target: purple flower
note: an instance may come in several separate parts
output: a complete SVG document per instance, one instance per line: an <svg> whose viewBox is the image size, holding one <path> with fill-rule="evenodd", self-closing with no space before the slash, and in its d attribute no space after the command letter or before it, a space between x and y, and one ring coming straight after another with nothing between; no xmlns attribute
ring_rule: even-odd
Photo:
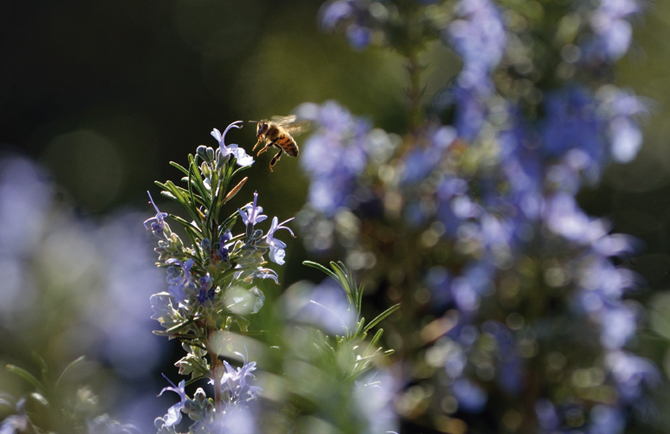
<svg viewBox="0 0 670 434"><path fill-rule="evenodd" d="M598 95L602 101L598 109L607 123L607 135L610 141L611 153L615 161L625 163L632 161L637 154L642 144L643 138L638 124L635 118L649 113L647 108L640 98L626 91L606 86Z"/></svg>
<svg viewBox="0 0 670 434"><path fill-rule="evenodd" d="M548 432L553 432L560 424L560 420L555 407L552 402L547 399L539 399L535 404L535 412L539 423L542 428Z"/></svg>
<svg viewBox="0 0 670 434"><path fill-rule="evenodd" d="M315 287L303 285L294 285L286 295L286 302L287 316L296 321L315 325L323 329L326 333L343 336L355 327L356 317L341 287L331 279L326 279L319 285Z"/></svg>
<svg viewBox="0 0 670 434"><path fill-rule="evenodd" d="M232 128L242 128L242 121L237 121L232 123L221 133L218 129L214 128L210 134L219 142L219 154L221 158L226 158L231 155L234 156L238 165L243 167L250 166L255 162L252 156L247 155L245 150L236 144L226 145L225 142L225 137L228 131Z"/></svg>
<svg viewBox="0 0 670 434"><path fill-rule="evenodd" d="M194 259L190 258L184 263L176 259L172 258L166 261L166 265L169 266L167 270L168 274L167 281L170 284L169 289L170 294L174 297L177 302L183 301L186 297L186 289L190 288L194 283L190 270L194 263Z"/></svg>
<svg viewBox="0 0 670 434"><path fill-rule="evenodd" d="M608 354L605 359L605 363L610 370L617 384L617 387L624 400L630 403L637 399L641 396L643 384L654 385L660 382L661 378L659 373L655 366L648 360L623 351L613 351Z"/></svg>
<svg viewBox="0 0 670 434"><path fill-rule="evenodd" d="M493 85L490 74L500 61L504 52L506 41L505 31L500 13L493 3L488 0L462 0L457 3L455 13L458 18L452 22L442 35L463 59L463 67L454 87L450 92L456 107L455 124L460 136L468 140L474 139L478 133L487 114L487 100L493 93Z"/></svg>
<svg viewBox="0 0 670 434"><path fill-rule="evenodd" d="M294 238L295 236L292 230L288 227L284 226L284 224L293 220L294 218L288 219L280 224L277 217L273 217L271 226L264 239L270 249L269 256L271 260L279 265L284 265L285 251L286 244L280 240L274 238L275 232L281 229L287 230Z"/></svg>
<svg viewBox="0 0 670 434"><path fill-rule="evenodd" d="M405 157L403 179L403 183L414 183L422 181L438 166L442 158L444 152L457 136L456 130L452 127L448 126L443 126L433 131L428 132L431 136L430 145L426 148L413 148Z"/></svg>
<svg viewBox="0 0 670 434"><path fill-rule="evenodd" d="M0 434L15 434L27 432L29 428L32 424L26 413L25 406L25 399L20 399L16 405L16 409L19 414L8 416L0 425ZM7 403L0 400L0 403Z"/></svg>
<svg viewBox="0 0 670 434"><path fill-rule="evenodd" d="M259 394L263 389L257 386L253 386L248 382L256 377L251 373L256 370L256 362L248 362L243 354L236 352L236 354L241 357L243 361L243 366L234 369L227 361L223 360L224 369L221 378L221 391L227 399L227 405L233 406L253 400L257 398ZM210 384L215 383L211 379Z"/></svg>
<svg viewBox="0 0 670 434"><path fill-rule="evenodd" d="M589 428L588 434L619 434L623 432L625 427L625 418L621 409L609 405L599 404L591 408Z"/></svg>
<svg viewBox="0 0 670 434"><path fill-rule="evenodd" d="M154 319L162 323L164 322L166 318L170 318L173 314L174 310L169 295L162 293L157 294L153 294L150 298L150 302L153 313L150 319Z"/></svg>
<svg viewBox="0 0 670 434"><path fill-rule="evenodd" d="M338 23L343 20L348 18L353 14L355 10L352 2L348 1L335 1L324 4L321 15L321 22L326 29L333 30Z"/></svg>
<svg viewBox="0 0 670 434"><path fill-rule="evenodd" d="M214 296L214 292L213 281L208 272L205 276L199 279L199 283L200 289L197 298L200 304L204 304L207 300L211 300Z"/></svg>
<svg viewBox="0 0 670 434"><path fill-rule="evenodd" d="M571 149L579 149L583 151L589 156L593 163L598 163L602 161L604 154L604 149L601 132L603 126L602 122L596 115L594 98L588 91L577 88L568 88L561 91L548 94L545 99L545 105L546 117L541 129L541 133L543 145L543 151L549 156L561 156Z"/></svg>
<svg viewBox="0 0 670 434"><path fill-rule="evenodd" d="M464 71L459 79L463 87L470 88L471 80L470 76L480 76L488 73L495 68L502 58L506 42L505 31L499 11L490 0L462 0L457 3L455 12L459 19L452 21L447 30L450 42L455 51L463 58L464 66Z"/></svg>
<svg viewBox="0 0 670 434"><path fill-rule="evenodd" d="M356 409L365 422L366 428L361 432L372 433L392 433L398 431L398 417L395 412L393 402L397 387L395 379L389 371L376 371L375 372L366 374L365 378L360 381L356 381L354 391L354 401L356 405Z"/></svg>
<svg viewBox="0 0 670 434"><path fill-rule="evenodd" d="M213 421L202 426L203 432L211 434L254 434L258 433L257 424L258 416L254 413L253 409L248 407L234 406L226 409L225 412L216 415Z"/></svg>
<svg viewBox="0 0 670 434"><path fill-rule="evenodd" d="M178 386L174 386L174 385L163 388L158 396L160 396L166 391L171 391L176 393L180 396L180 401L168 409L166 416L162 419L164 423L164 426L168 426L168 427L177 425L181 421L182 417L181 412L185 405L186 400L185 385L185 380L181 380Z"/></svg>
<svg viewBox="0 0 670 434"><path fill-rule="evenodd" d="M459 409L469 413L479 413L484 410L488 399L488 393L479 386L466 378L460 378L455 380L451 388L455 398L457 399L459 405Z"/></svg>
<svg viewBox="0 0 670 434"><path fill-rule="evenodd" d="M314 121L320 128L305 142L305 149L300 164L311 180L308 196L309 205L328 216L334 215L338 208L348 206L349 198L352 196L356 178L366 167L369 157L366 149L373 148L368 144L373 140L370 136L370 127L366 121L354 117L335 102L329 101L320 106L313 104L303 104L297 109L299 117Z"/></svg>
<svg viewBox="0 0 670 434"><path fill-rule="evenodd" d="M339 0L325 3L322 7L320 13L320 21L324 29L328 31L332 31L339 27L344 30L350 45L356 50L362 50L370 45L372 32L371 26L375 24L373 16L369 13L368 4L359 0Z"/></svg>
<svg viewBox="0 0 670 434"><path fill-rule="evenodd" d="M253 203L246 204L238 211L241 217L245 226L249 227L250 224L252 228L257 224L267 219L267 216L262 214L263 208L257 205L257 199L258 195L257 192L254 192L254 198Z"/></svg>
<svg viewBox="0 0 670 434"><path fill-rule="evenodd" d="M219 245L219 254L223 262L227 262L229 258L229 253L228 249L227 244L232 238L232 233L228 228L220 238Z"/></svg>
<svg viewBox="0 0 670 434"><path fill-rule="evenodd" d="M544 218L549 229L570 241L583 245L588 245L606 235L606 228L603 222L598 219L592 219L583 212L579 207L574 197L566 193L559 193L546 200L543 211Z"/></svg>
<svg viewBox="0 0 670 434"><path fill-rule="evenodd" d="M347 27L346 31L346 35L350 45L357 51L361 51L369 46L372 38L372 30L366 27L353 23Z"/></svg>
<svg viewBox="0 0 670 434"><path fill-rule="evenodd" d="M599 6L593 13L591 17L590 22L594 35L594 39L587 48L587 52L592 56L600 58L609 62L614 62L623 56L629 48L632 37L632 27L627 18L636 13L640 12L640 8L636 1L632 0L601 0Z"/></svg>
<svg viewBox="0 0 670 434"><path fill-rule="evenodd" d="M156 216L148 219L144 221L144 225L147 230L151 230L154 235L160 237L162 236L164 231L165 225L164 221L168 214L160 211L153 200L149 191L147 191L150 199L150 202L156 211Z"/></svg>
<svg viewBox="0 0 670 434"><path fill-rule="evenodd" d="M278 278L278 274L273 270L268 268L259 268L254 272L253 276L262 279L271 279L277 284L279 284Z"/></svg>

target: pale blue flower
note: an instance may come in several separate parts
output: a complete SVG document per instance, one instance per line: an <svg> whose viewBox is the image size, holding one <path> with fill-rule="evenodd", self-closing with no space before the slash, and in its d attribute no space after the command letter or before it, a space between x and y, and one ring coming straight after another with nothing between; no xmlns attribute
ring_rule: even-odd
<svg viewBox="0 0 670 434"><path fill-rule="evenodd" d="M231 155L234 156L238 165L243 167L250 166L255 162L252 156L246 154L245 150L236 144L226 145L225 142L225 137L228 131L232 128L242 128L242 121L237 121L232 123L221 133L218 129L214 128L210 134L219 142L219 152L221 158L226 158Z"/></svg>
<svg viewBox="0 0 670 434"><path fill-rule="evenodd" d="M254 272L253 276L262 279L269 279L273 280L276 284L279 284L278 275L274 270L267 268L259 268Z"/></svg>
<svg viewBox="0 0 670 434"><path fill-rule="evenodd" d="M246 204L242 208L238 210L241 217L245 226L249 227L250 224L252 227L268 218L267 216L262 214L263 208L257 205L257 199L258 195L257 192L254 192L254 198L253 203Z"/></svg>
<svg viewBox="0 0 670 434"><path fill-rule="evenodd" d="M282 241L275 238L274 237L275 232L281 229L287 230L294 238L295 236L292 230L288 227L283 225L293 220L294 218L288 219L280 224L277 217L273 217L271 226L264 239L270 248L269 255L271 260L279 265L283 265L285 262L285 252L286 244Z"/></svg>
<svg viewBox="0 0 670 434"><path fill-rule="evenodd" d="M178 424L181 420L182 416L181 412L184 407L187 398L185 391L185 379L179 382L178 386L174 386L174 385L166 387L162 389L158 396L160 396L166 391L171 391L176 393L180 396L180 401L169 408L166 415L163 419L164 423L164 426L174 426Z"/></svg>

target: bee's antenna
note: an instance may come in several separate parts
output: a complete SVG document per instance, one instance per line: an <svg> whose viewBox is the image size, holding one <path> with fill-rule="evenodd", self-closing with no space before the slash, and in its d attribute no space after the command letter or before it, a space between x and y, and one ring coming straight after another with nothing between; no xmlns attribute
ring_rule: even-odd
<svg viewBox="0 0 670 434"><path fill-rule="evenodd" d="M247 122L252 123L257 123L260 121L254 121L250 120Z"/></svg>

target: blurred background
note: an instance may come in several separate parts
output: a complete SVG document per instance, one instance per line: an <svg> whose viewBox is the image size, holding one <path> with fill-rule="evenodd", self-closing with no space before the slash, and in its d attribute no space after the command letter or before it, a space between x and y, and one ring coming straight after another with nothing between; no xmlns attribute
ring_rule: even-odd
<svg viewBox="0 0 670 434"><path fill-rule="evenodd" d="M390 51L376 49L354 52L344 39L320 32L316 20L321 0L128 0L106 1L62 0L58 2L5 0L0 3L0 152L3 186L0 190L0 273L0 334L0 362L36 368L31 352L36 351L58 370L83 353L97 362L85 370L99 382L120 385L106 400L119 403L126 395L143 397L134 407L138 413L162 415L174 397L154 398L164 385L159 372L174 373L172 348L159 337L141 335L157 327L150 317L148 296L163 289L163 273L153 270L152 240L143 233L142 220L155 214L147 204L146 189L158 193L153 180L175 179L178 172L167 163L172 160L183 163L199 144L216 145L208 133L235 120L256 120L289 113L302 102L336 100L358 115L368 116L375 126L398 134L406 129L402 60ZM646 14L636 22L633 48L619 64L616 83L647 98L652 114L645 123L645 143L636 160L627 165L611 165L599 188L581 192L580 202L591 215L610 217L616 231L630 234L643 241L641 253L628 264L646 279L647 288L636 297L649 308L640 336L647 339L646 351L670 373L670 358L664 338L670 339L670 134L670 2L645 3ZM268 169L271 153L260 157L248 173L250 180L236 200L243 205L257 189L262 207L282 220L294 216L305 202L307 185L295 159L285 157L272 174ZM459 70L461 61L444 47L436 45L425 52L432 66L423 75L429 93L444 86ZM299 240L290 240L286 265L279 270L283 288L304 277L319 275L300 265L307 256ZM255 142L255 127L231 131L227 140L249 150ZM20 394L22 386L17 379L0 370L0 390ZM18 253L8 249L18 238L24 247ZM158 199L160 209L171 212L171 204Z"/></svg>

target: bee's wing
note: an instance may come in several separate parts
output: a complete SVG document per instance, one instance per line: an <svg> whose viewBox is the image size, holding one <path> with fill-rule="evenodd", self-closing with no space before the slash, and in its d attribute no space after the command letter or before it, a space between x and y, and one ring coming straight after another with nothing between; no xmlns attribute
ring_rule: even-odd
<svg viewBox="0 0 670 434"><path fill-rule="evenodd" d="M294 122L288 125L284 126L284 129L290 134L295 136L300 134L306 131L310 128L311 122L307 120L300 121Z"/></svg>
<svg viewBox="0 0 670 434"><path fill-rule="evenodd" d="M296 121L296 115L289 115L287 116L274 116L272 117L272 121L284 127Z"/></svg>

